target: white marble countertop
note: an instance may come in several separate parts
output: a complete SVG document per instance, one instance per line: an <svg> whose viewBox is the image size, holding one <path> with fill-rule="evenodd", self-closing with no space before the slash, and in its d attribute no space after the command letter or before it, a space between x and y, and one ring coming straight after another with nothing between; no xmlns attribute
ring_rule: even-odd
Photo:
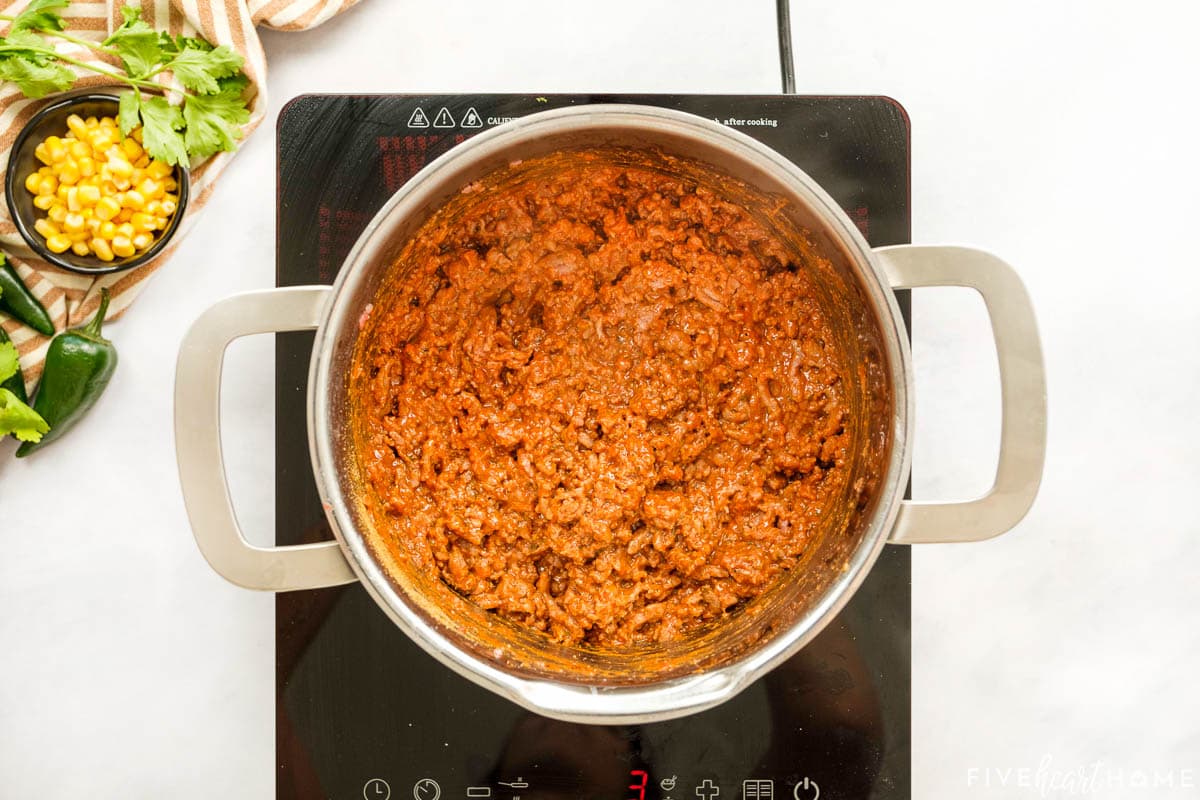
<svg viewBox="0 0 1200 800"><path fill-rule="evenodd" d="M854 4L794 4L799 92L890 95L903 102L912 117L914 240L964 242L992 249L1019 267L1038 307L1050 382L1050 450L1041 497L1029 517L1011 534L980 545L922 546L914 555L913 797L946 798L1063 796L1038 789L1038 775L1096 774L1073 793L1115 798L1200 797L1200 586L1192 560L1200 556L1200 523L1189 501L1200 481L1200 270L1193 243L1199 212L1197 12L1184 4L1018 1L1002 6L873 0ZM367 0L313 33L263 35L270 63L270 118L233 164L190 238L110 334L122 353L114 384L83 426L40 456L16 463L6 442L0 451L0 797L261 798L273 795L273 599L227 585L208 568L192 541L176 481L172 427L173 364L182 333L201 310L230 292L273 285L274 118L287 99L304 92L515 91L775 92L778 88L773 3L690 2L612 0L602 3ZM952 290L920 293L915 302L919 428L915 471L917 497L947 497L981 490L989 482L998 436L997 378L981 302ZM271 341L261 336L231 348L225 397L227 454L241 520L259 541L270 540L272 509Z"/></svg>

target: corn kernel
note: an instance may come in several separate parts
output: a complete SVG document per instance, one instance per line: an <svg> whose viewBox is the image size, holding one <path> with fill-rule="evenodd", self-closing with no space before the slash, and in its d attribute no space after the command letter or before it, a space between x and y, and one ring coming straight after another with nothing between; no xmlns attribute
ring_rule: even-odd
<svg viewBox="0 0 1200 800"><path fill-rule="evenodd" d="M114 129L117 127L115 118L109 117L102 117L99 122L100 126L106 128Z"/></svg>
<svg viewBox="0 0 1200 800"><path fill-rule="evenodd" d="M95 236L99 236L101 227L107 223L95 217L86 218L86 226L88 231Z"/></svg>
<svg viewBox="0 0 1200 800"><path fill-rule="evenodd" d="M131 209L123 208L113 220L119 225L129 223L134 212Z"/></svg>
<svg viewBox="0 0 1200 800"><path fill-rule="evenodd" d="M162 179L172 175L173 171L172 167L164 162L159 160L153 160L146 169L148 175L153 178Z"/></svg>
<svg viewBox="0 0 1200 800"><path fill-rule="evenodd" d="M118 177L114 177L113 183L117 190L124 191L132 187L130 181L126 178Z"/></svg>
<svg viewBox="0 0 1200 800"><path fill-rule="evenodd" d="M165 193L165 189L162 182L147 178L136 185L139 192L148 199L157 199L162 197Z"/></svg>
<svg viewBox="0 0 1200 800"><path fill-rule="evenodd" d="M62 164L58 172L58 178L60 183L71 184L77 183L81 176L77 165L70 162Z"/></svg>
<svg viewBox="0 0 1200 800"><path fill-rule="evenodd" d="M87 242L79 241L81 242L75 242L71 244L71 249L74 254L81 257L85 257L91 253L90 247Z"/></svg>
<svg viewBox="0 0 1200 800"><path fill-rule="evenodd" d="M168 177L164 182L164 188L169 192L175 192L178 188L178 184L176 180L172 177Z"/></svg>
<svg viewBox="0 0 1200 800"><path fill-rule="evenodd" d="M68 193L72 187L65 184L60 184L55 191L55 196L65 204L67 200Z"/></svg>
<svg viewBox="0 0 1200 800"><path fill-rule="evenodd" d="M33 203L35 207L41 210L49 210L56 201L56 198L52 195L39 195L34 198Z"/></svg>
<svg viewBox="0 0 1200 800"><path fill-rule="evenodd" d="M99 125L99 120L94 116L86 118L85 123L88 128L95 128Z"/></svg>
<svg viewBox="0 0 1200 800"><path fill-rule="evenodd" d="M155 230L156 223L154 218L149 215L142 212L134 212L130 220L130 224L132 224L135 230L148 232Z"/></svg>
<svg viewBox="0 0 1200 800"><path fill-rule="evenodd" d="M78 189L72 185L68 190L66 201L66 204L69 211L76 212L82 209L82 206L78 198Z"/></svg>
<svg viewBox="0 0 1200 800"><path fill-rule="evenodd" d="M84 119L76 114L71 114L66 121L68 128L75 137L82 138L87 132L87 125Z"/></svg>
<svg viewBox="0 0 1200 800"><path fill-rule="evenodd" d="M52 222L56 224L62 224L69 212L64 205L56 205L49 209L47 217Z"/></svg>
<svg viewBox="0 0 1200 800"><path fill-rule="evenodd" d="M54 176L42 177L37 190L37 195L49 195L53 196L59 190L60 184L59 180Z"/></svg>
<svg viewBox="0 0 1200 800"><path fill-rule="evenodd" d="M132 131L130 135L139 143L143 143L143 131L140 126Z"/></svg>
<svg viewBox="0 0 1200 800"><path fill-rule="evenodd" d="M91 185L78 186L77 194L79 202L85 207L94 206L98 203L101 198L102 194L98 186Z"/></svg>
<svg viewBox="0 0 1200 800"><path fill-rule="evenodd" d="M71 156L77 159L91 156L93 152L88 143L81 141L73 141L69 147L69 152Z"/></svg>
<svg viewBox="0 0 1200 800"><path fill-rule="evenodd" d="M43 176L36 172L33 172L25 179L25 187L27 191L36 195L43 179Z"/></svg>
<svg viewBox="0 0 1200 800"><path fill-rule="evenodd" d="M36 146L35 151L35 157L44 164L49 165L53 162L44 141Z"/></svg>
<svg viewBox="0 0 1200 800"><path fill-rule="evenodd" d="M162 198L163 202L169 202L177 204L179 199L177 194L165 193Z"/></svg>
<svg viewBox="0 0 1200 800"><path fill-rule="evenodd" d="M61 162L67 157L67 150L61 139L56 136L49 136L44 142L47 152L50 158L50 163Z"/></svg>
<svg viewBox="0 0 1200 800"><path fill-rule="evenodd" d="M46 245L49 250L54 253L62 253L71 247L72 243L70 239L64 235L61 234L48 237L46 241Z"/></svg>
<svg viewBox="0 0 1200 800"><path fill-rule="evenodd" d="M144 154L134 162L135 168L146 169L149 165L151 161L148 155Z"/></svg>
<svg viewBox="0 0 1200 800"><path fill-rule="evenodd" d="M126 138L121 141L120 146L127 160L131 162L136 161L143 153L142 147L134 140L130 138Z"/></svg>
<svg viewBox="0 0 1200 800"><path fill-rule="evenodd" d="M89 178L95 175L96 171L96 163L91 157L83 157L78 160L78 167L81 177Z"/></svg>
<svg viewBox="0 0 1200 800"><path fill-rule="evenodd" d="M169 221L167 217L161 216L153 217L155 230L161 231L165 230Z"/></svg>
<svg viewBox="0 0 1200 800"><path fill-rule="evenodd" d="M34 224L34 228L39 234L45 238L49 238L60 234L60 229L50 219L37 219Z"/></svg>
<svg viewBox="0 0 1200 800"><path fill-rule="evenodd" d="M63 235L67 236L72 242L87 241L92 238L90 233L84 229L80 231L71 233L64 233Z"/></svg>
<svg viewBox="0 0 1200 800"><path fill-rule="evenodd" d="M113 251L108 241L101 238L95 238L90 241L90 246L97 258L103 261L111 261L114 257Z"/></svg>
<svg viewBox="0 0 1200 800"><path fill-rule="evenodd" d="M132 224L126 222L117 225L117 235L123 236L132 239L137 232Z"/></svg>
<svg viewBox="0 0 1200 800"><path fill-rule="evenodd" d="M97 232L99 237L111 240L117 236L117 226L110 221L101 221L99 228Z"/></svg>
<svg viewBox="0 0 1200 800"><path fill-rule="evenodd" d="M96 205L96 213L102 220L110 220L117 216L121 210L121 203L112 196L107 196L101 198Z"/></svg>
<svg viewBox="0 0 1200 800"><path fill-rule="evenodd" d="M117 256L123 258L131 256L135 253L135 248L129 238L121 236L117 236L112 241L112 252Z"/></svg>
<svg viewBox="0 0 1200 800"><path fill-rule="evenodd" d="M146 200L142 193L134 190L131 190L124 193L122 197L121 203L123 207L141 211L145 208Z"/></svg>
<svg viewBox="0 0 1200 800"><path fill-rule="evenodd" d="M108 159L107 165L114 176L117 177L129 178L132 176L133 168L129 161L119 156L113 156Z"/></svg>
<svg viewBox="0 0 1200 800"><path fill-rule="evenodd" d="M144 232L138 233L131 240L135 248L140 251L146 249L153 243L154 239L153 235L149 233Z"/></svg>
<svg viewBox="0 0 1200 800"><path fill-rule="evenodd" d="M86 221L79 213L69 213L63 222L63 231L69 233L76 233L86 229Z"/></svg>

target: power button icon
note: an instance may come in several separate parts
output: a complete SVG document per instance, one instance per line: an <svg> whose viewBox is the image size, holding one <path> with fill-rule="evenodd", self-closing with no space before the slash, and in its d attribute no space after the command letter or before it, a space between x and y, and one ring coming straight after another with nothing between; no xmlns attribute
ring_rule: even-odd
<svg viewBox="0 0 1200 800"><path fill-rule="evenodd" d="M794 786L793 793L795 800L819 800L820 796L820 790L818 784L814 781L805 776L802 781L798 783Z"/></svg>

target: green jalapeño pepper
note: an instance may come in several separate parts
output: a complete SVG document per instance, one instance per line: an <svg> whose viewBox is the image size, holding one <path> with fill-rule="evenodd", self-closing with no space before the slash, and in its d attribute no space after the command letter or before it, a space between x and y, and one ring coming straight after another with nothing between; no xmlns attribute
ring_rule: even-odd
<svg viewBox="0 0 1200 800"><path fill-rule="evenodd" d="M44 335L51 336L55 331L54 325L44 306L28 289L4 256L0 253L0 309L7 312L17 319L33 328Z"/></svg>
<svg viewBox="0 0 1200 800"><path fill-rule="evenodd" d="M55 440L76 424L96 402L106 387L117 365L117 352L111 342L101 336L101 328L109 303L108 289L102 289L100 306L92 320L84 326L64 331L54 338L48 350L39 389L36 395L33 408L50 426L50 431L38 442L23 442L16 452L16 457L23 457Z"/></svg>
<svg viewBox="0 0 1200 800"><path fill-rule="evenodd" d="M7 389L13 393L22 403L27 403L28 400L25 389L25 384L21 370L18 368L17 372L2 382L0 382L0 389ZM0 346L11 341L4 329L0 327Z"/></svg>

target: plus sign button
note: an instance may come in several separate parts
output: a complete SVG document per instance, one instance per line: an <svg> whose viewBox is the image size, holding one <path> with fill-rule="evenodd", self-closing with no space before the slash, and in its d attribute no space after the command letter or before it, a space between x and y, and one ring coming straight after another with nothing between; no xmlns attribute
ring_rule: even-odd
<svg viewBox="0 0 1200 800"><path fill-rule="evenodd" d="M702 783L695 788L695 795L702 800L715 800L720 794L720 788L710 779L705 779Z"/></svg>

